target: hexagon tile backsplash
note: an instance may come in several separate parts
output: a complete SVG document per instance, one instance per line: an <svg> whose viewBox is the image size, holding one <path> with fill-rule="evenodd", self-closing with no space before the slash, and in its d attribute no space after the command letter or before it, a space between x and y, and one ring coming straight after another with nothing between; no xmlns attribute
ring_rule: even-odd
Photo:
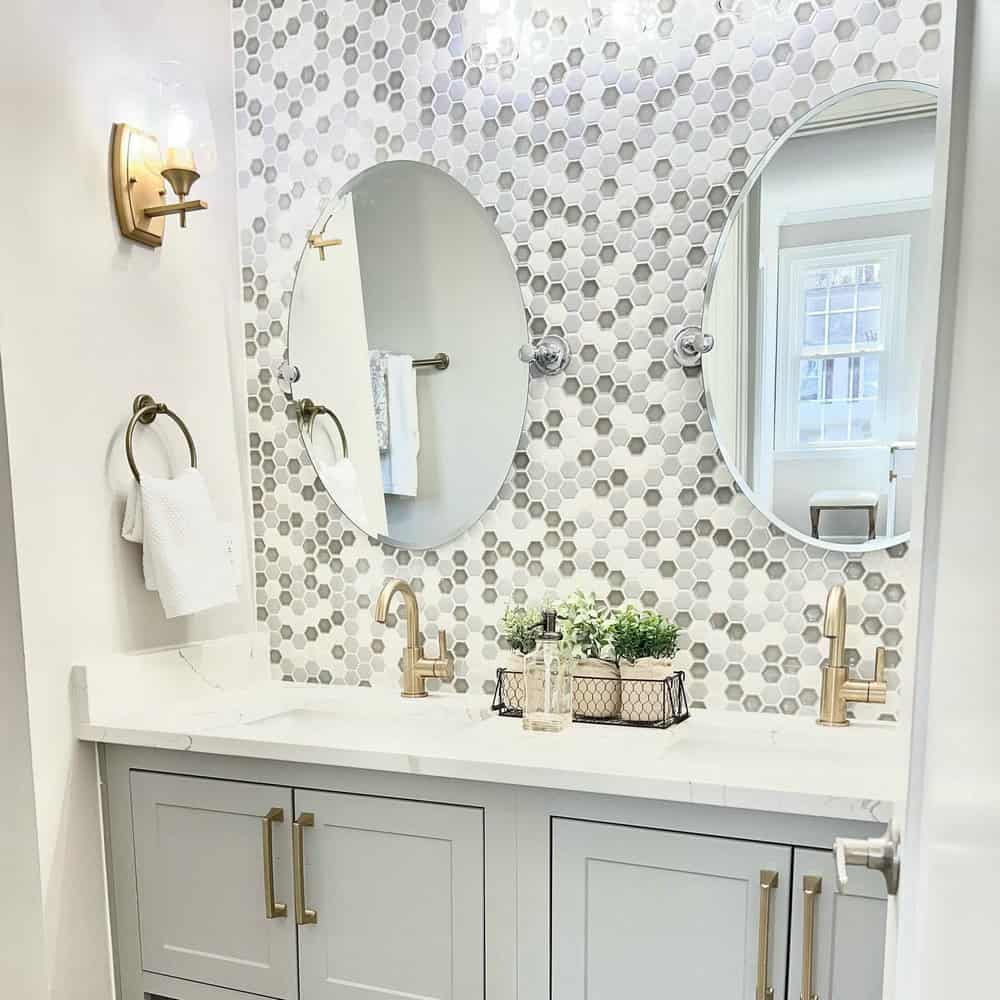
<svg viewBox="0 0 1000 1000"><path fill-rule="evenodd" d="M936 80L941 4L922 0L804 0L786 15L741 23L718 13L713 0L658 0L658 22L643 34L621 37L571 14L581 3L511 0L525 29L518 45L493 56L467 37L466 0L234 0L235 74L244 306L259 621L271 630L274 670L296 680L396 685L404 630L375 626L370 608L385 577L397 574L415 582L429 634L447 627L456 657L455 690L490 691L501 657L495 625L506 601L585 587L616 605L630 601L658 608L684 626L678 665L685 669L695 705L814 714L824 646L819 622L826 588L846 577L852 609L848 642L854 662L871 663L876 644L889 647L890 718L898 697L906 548L856 557L820 551L777 532L735 488L711 433L700 376L677 367L667 349L671 333L700 317L708 265L728 208L760 155L805 110L837 92L874 79ZM494 215L520 277L532 332L560 328L574 347L574 361L565 376L532 383L527 422L507 485L481 522L450 546L417 554L374 545L344 519L315 481L274 373L283 358L289 297L299 250L325 199L354 173L384 158L424 159L451 173Z"/></svg>

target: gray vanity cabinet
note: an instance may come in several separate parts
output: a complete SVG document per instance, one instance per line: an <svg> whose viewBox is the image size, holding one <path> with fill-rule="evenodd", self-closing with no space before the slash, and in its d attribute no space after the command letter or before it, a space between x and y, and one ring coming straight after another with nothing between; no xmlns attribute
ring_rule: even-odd
<svg viewBox="0 0 1000 1000"><path fill-rule="evenodd" d="M295 791L296 815L312 817L312 825L302 829L306 906L316 912L316 922L299 927L300 993L302 1000L356 1000L422 997L437 1000L471 1000L484 997L485 926L483 810L476 808L323 792Z"/></svg>
<svg viewBox="0 0 1000 1000"><path fill-rule="evenodd" d="M264 997L276 1000L355 1000L423 997L429 1000L471 1000L485 997L484 813L481 808L375 796L289 789L272 785L136 771L129 774L141 973L156 995L175 1000Z"/></svg>
<svg viewBox="0 0 1000 1000"><path fill-rule="evenodd" d="M120 1000L628 1000L671 996L710 1000L866 1000L880 1000L887 905L882 876L852 866L847 894L838 896L831 852L821 849L837 835L871 835L872 825L654 801L291 763L232 759L171 751L110 747L102 754L117 986Z"/></svg>
<svg viewBox="0 0 1000 1000"><path fill-rule="evenodd" d="M793 899L789 963L789 998L801 996L823 1000L881 1000L883 991L887 906L886 884L880 873L852 866L848 885L842 894L837 894L835 865L831 852L797 849L794 853ZM808 932L810 908L812 912L812 933Z"/></svg>
<svg viewBox="0 0 1000 1000"><path fill-rule="evenodd" d="M759 976L776 997L784 997L792 862L792 849L783 846L586 821L554 819L552 831L552 1000L620 1000L627 997L680 996L720 1000L753 1000Z"/></svg>
<svg viewBox="0 0 1000 1000"><path fill-rule="evenodd" d="M297 998L296 928L291 916L270 920L265 912L262 863L262 817L280 808L284 822L271 824L276 898L290 902L292 888L289 825L293 805L291 790L264 785L135 771L131 772L131 798L142 967L147 972L283 1000Z"/></svg>

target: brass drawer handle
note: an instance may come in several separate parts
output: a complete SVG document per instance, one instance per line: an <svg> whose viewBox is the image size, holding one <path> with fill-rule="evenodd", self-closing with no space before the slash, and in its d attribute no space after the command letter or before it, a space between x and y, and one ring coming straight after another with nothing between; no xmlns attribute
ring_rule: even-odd
<svg viewBox="0 0 1000 1000"><path fill-rule="evenodd" d="M272 919L287 916L287 904L275 901L275 892L273 846L273 824L284 822L284 813L283 808L271 808L262 821L263 867L264 879L265 915L267 919Z"/></svg>
<svg viewBox="0 0 1000 1000"><path fill-rule="evenodd" d="M816 913L818 898L822 891L822 878L815 876L804 876L803 883L804 904L803 911L803 936L802 981L800 1000L820 1000L813 992L813 971Z"/></svg>
<svg viewBox="0 0 1000 1000"><path fill-rule="evenodd" d="M760 873L760 899L757 972L756 1000L774 1000L774 990L769 981L770 919L772 893L778 883L778 872L763 869Z"/></svg>
<svg viewBox="0 0 1000 1000"><path fill-rule="evenodd" d="M303 833L304 827L314 827L314 817L312 813L303 812L293 824L293 859L295 910L296 921L297 925L315 924L317 920L317 911L306 906L305 889L304 858L304 838Z"/></svg>

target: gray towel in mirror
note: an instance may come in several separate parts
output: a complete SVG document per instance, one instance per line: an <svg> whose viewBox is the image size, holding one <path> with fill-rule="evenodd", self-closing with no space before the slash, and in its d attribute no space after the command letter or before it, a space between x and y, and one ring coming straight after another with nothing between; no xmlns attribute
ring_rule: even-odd
<svg viewBox="0 0 1000 1000"><path fill-rule="evenodd" d="M389 445L389 426L388 403L387 374L387 351L369 351L369 363L377 442L380 453L387 453Z"/></svg>

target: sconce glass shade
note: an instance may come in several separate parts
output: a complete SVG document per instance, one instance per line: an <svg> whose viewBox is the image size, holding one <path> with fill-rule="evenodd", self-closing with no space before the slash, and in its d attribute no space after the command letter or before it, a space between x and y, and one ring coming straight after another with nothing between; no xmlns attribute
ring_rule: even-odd
<svg viewBox="0 0 1000 1000"><path fill-rule="evenodd" d="M151 100L151 114L145 127L158 138L164 173L178 196L183 196L165 170L193 172L197 175L188 180L185 195L196 177L210 175L216 167L217 155L210 111L206 94L199 80L179 62L172 61L159 63L153 72Z"/></svg>
<svg viewBox="0 0 1000 1000"><path fill-rule="evenodd" d="M176 214L181 228L186 227L188 213L207 210L207 202L188 198L193 185L203 174L212 172L216 164L216 152L210 109L201 83L178 62L160 63L145 82L130 121L120 121L114 126L112 144L112 187L119 226L123 236L147 246L159 247L163 240L165 219ZM164 181L172 188L176 201L167 200Z"/></svg>

